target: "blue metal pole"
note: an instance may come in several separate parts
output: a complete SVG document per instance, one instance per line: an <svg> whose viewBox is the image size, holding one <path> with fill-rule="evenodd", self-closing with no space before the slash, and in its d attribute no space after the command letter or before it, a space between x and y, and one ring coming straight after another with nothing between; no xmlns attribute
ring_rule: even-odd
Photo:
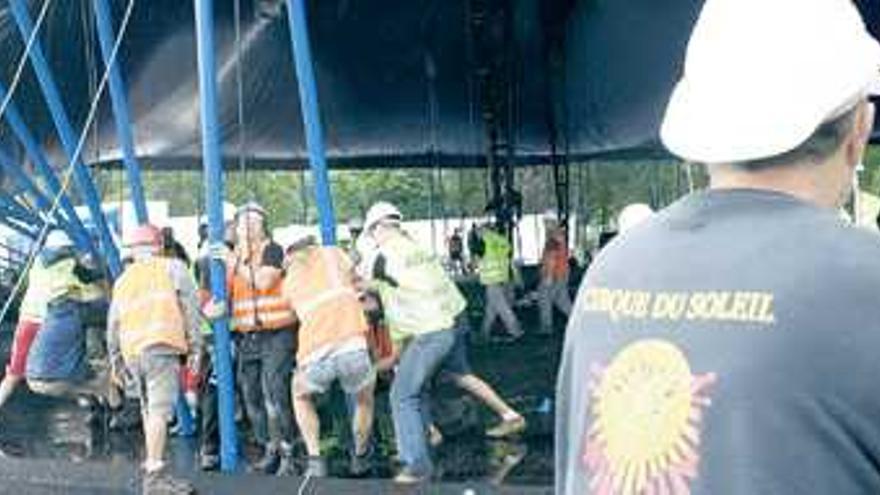
<svg viewBox="0 0 880 495"><path fill-rule="evenodd" d="M36 238L36 233L20 223L16 219L0 207L0 223L21 234L32 239Z"/></svg>
<svg viewBox="0 0 880 495"><path fill-rule="evenodd" d="M119 255L101 207L101 200L87 168L76 154L78 145L77 138L63 105L62 100L50 68L43 54L40 42L35 41L29 54L30 59L66 154L68 161L73 161L74 177L88 207L92 220L96 226L110 274L114 279L122 271ZM23 40L27 43L33 30L33 23L25 0L9 0L10 8Z"/></svg>
<svg viewBox="0 0 880 495"><path fill-rule="evenodd" d="M34 200L34 205L41 210L48 211L51 207L51 202L36 185L32 182L9 154L4 150L0 149L0 168L23 190ZM56 218L67 231L68 225L66 219L56 211Z"/></svg>
<svg viewBox="0 0 880 495"><path fill-rule="evenodd" d="M136 158L134 142L131 130L131 119L129 113L128 102L123 78L119 69L119 63L111 58L115 37L113 30L110 10L107 0L94 0L94 5L96 24L100 47L104 63L109 66L109 89L117 130L118 138L123 154L123 161L126 171L132 199L138 224L144 224L148 222L148 214L139 163Z"/></svg>
<svg viewBox="0 0 880 495"><path fill-rule="evenodd" d="M224 187L219 138L220 131L217 113L217 88L212 0L195 0L202 141L203 163L205 174L205 192L208 217L210 250L212 254L210 276L213 298L223 303L227 301L225 260L223 255L224 245L224 223L222 201ZM218 376L218 400L221 442L221 469L226 472L235 471L238 458L238 448L234 414L234 394L230 338L228 320L224 318L213 322L215 343L214 363Z"/></svg>
<svg viewBox="0 0 880 495"><path fill-rule="evenodd" d="M313 69L304 0L287 0L290 31L299 90L302 117L304 125L311 170L314 178L315 193L323 245L334 245L336 241L336 227L324 146L316 85Z"/></svg>
<svg viewBox="0 0 880 495"><path fill-rule="evenodd" d="M0 193L0 206L14 217L30 225L41 228L44 222L40 217L20 204L12 198L4 194Z"/></svg>
<svg viewBox="0 0 880 495"><path fill-rule="evenodd" d="M60 194L60 206L66 216L71 227L70 234L78 249L92 252L95 256L99 254L93 244L72 203L66 194L61 194L62 187L53 169L46 158L39 145L22 118L15 104L11 101L4 114L4 118L19 141L23 146L26 153L43 179L53 197ZM0 99L5 99L7 95L7 90L0 82ZM51 207L51 203L45 204L38 204L39 208L47 210ZM61 218L59 213L55 218Z"/></svg>

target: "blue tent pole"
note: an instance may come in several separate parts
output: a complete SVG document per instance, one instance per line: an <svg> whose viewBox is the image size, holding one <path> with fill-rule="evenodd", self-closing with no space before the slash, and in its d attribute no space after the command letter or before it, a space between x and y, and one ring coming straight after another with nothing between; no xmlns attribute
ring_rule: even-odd
<svg viewBox="0 0 880 495"><path fill-rule="evenodd" d="M195 0L195 10L197 37L203 164L205 175L205 191L209 230L209 239L211 255L210 278L214 299L223 303L227 301L226 286L226 270L224 254L224 222L222 201L224 188L222 164L220 154L220 131L217 113L217 83L214 39L213 0ZM238 458L238 449L234 413L234 394L230 339L228 319L214 321L213 328L215 341L214 362L218 377L218 401L221 443L221 469L226 472L235 471Z"/></svg>
<svg viewBox="0 0 880 495"><path fill-rule="evenodd" d="M10 102L4 114L4 118L23 147L35 168L43 178L50 193L54 196L59 195L62 189L61 184L47 160L36 140L28 129L15 104ZM60 194L60 206L66 215L71 228L71 237L81 251L91 251L95 256L99 254L93 244L72 203L66 194ZM7 89L0 83L0 99L5 99L7 95ZM49 210L51 203L45 206L38 204L41 209Z"/></svg>
<svg viewBox="0 0 880 495"><path fill-rule="evenodd" d="M17 232L31 239L35 239L37 236L36 232L29 229L18 221L4 209L0 207L0 223Z"/></svg>
<svg viewBox="0 0 880 495"><path fill-rule="evenodd" d="M87 168L79 158L75 156L78 144L77 138L63 105L61 97L50 68L43 54L39 40L33 43L29 57L60 138L68 160L73 160L74 177L90 212L91 218L96 226L111 277L116 278L121 270L120 257L101 207L101 201ZM33 30L33 23L24 0L9 0L10 8L22 38L26 44Z"/></svg>
<svg viewBox="0 0 880 495"><path fill-rule="evenodd" d="M313 68L304 0L287 0L290 32L299 90L302 117L304 125L311 170L314 177L315 196L318 209L323 245L334 245L336 241L336 227L324 147L317 92Z"/></svg>
<svg viewBox="0 0 880 495"><path fill-rule="evenodd" d="M0 207L1 207L11 214L11 216L36 227L40 228L44 225L44 220L34 213L23 206L6 194L0 193Z"/></svg>
<svg viewBox="0 0 880 495"><path fill-rule="evenodd" d="M12 158L5 150L0 149L0 168L11 177L14 182L32 198L36 207L41 210L48 211L51 207L51 202L36 185L29 178ZM70 224L59 211L55 211L55 216L56 220L59 224L71 237L80 249L88 250L91 246L87 237L77 237Z"/></svg>
<svg viewBox="0 0 880 495"><path fill-rule="evenodd" d="M110 9L107 0L94 0L94 6L97 30L101 52L105 65L109 64L109 89L117 130L118 137L123 154L123 161L126 171L132 199L138 224L144 224L148 222L148 213L140 170L136 157L135 150L125 86L119 67L118 61L111 59L112 51L115 40L113 32Z"/></svg>

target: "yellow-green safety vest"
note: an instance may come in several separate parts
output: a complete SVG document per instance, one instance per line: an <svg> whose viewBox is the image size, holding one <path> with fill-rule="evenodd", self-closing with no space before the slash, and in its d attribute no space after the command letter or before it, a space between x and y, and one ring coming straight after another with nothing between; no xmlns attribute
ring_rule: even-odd
<svg viewBox="0 0 880 495"><path fill-rule="evenodd" d="M466 301L451 279L446 274L438 260L403 234L395 234L379 245L379 250L385 258L388 275L396 281L397 287L384 283L379 284L379 291L389 326L396 341L403 336L413 336L452 328L456 317L466 308Z"/></svg>
<svg viewBox="0 0 880 495"><path fill-rule="evenodd" d="M487 285L503 284L509 282L510 278L510 257L512 249L510 243L506 237L494 231L488 231L483 234L483 240L485 248L484 254L479 263L479 270L480 280L483 285Z"/></svg>

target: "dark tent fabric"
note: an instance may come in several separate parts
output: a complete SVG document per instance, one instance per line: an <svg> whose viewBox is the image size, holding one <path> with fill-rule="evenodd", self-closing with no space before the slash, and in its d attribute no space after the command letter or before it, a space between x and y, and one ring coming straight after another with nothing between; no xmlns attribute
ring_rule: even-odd
<svg viewBox="0 0 880 495"><path fill-rule="evenodd" d="M333 167L481 166L487 144L473 79L475 69L468 21L469 0L418 0L396 1L309 0L307 4L319 94L329 160ZM516 158L521 163L546 163L554 128L558 146L575 158L622 152L634 157L662 153L656 138L660 118L679 71L689 33L702 2L698 0L617 0L513 0L516 64L513 73ZM235 43L233 1L215 2L223 155L231 167L243 148L250 167L292 168L305 164L304 142L286 15L265 18L258 15L255 0L242 0L242 42ZM141 0L137 3L119 58L127 86L137 150L144 167L168 168L201 166L193 5L188 0ZM103 68L95 37L90 1L55 1L40 36L73 123L81 127ZM45 143L55 165L63 164L53 127L30 66L14 99L32 130ZM83 157L91 164L117 164L121 155L106 93ZM5 5L0 10L0 77L8 84L24 45ZM859 4L876 35L880 30L880 0L861 0ZM238 126L237 54L241 52L243 128ZM0 126L0 145L14 154L21 154L5 126ZM117 29L127 0L111 0ZM30 1L34 18L43 2Z"/></svg>

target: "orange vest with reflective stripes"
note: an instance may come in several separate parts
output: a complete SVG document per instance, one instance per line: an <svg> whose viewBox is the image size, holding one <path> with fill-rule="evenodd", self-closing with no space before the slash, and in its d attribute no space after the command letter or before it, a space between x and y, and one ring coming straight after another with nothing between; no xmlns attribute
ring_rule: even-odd
<svg viewBox="0 0 880 495"><path fill-rule="evenodd" d="M291 267L284 284L286 296L300 321L297 357L301 362L313 352L326 347L349 342L357 338L363 338L366 347L368 326L361 302L352 281L352 261L342 249L335 247L314 247L303 253L303 257Z"/></svg>
<svg viewBox="0 0 880 495"><path fill-rule="evenodd" d="M264 290L255 289L247 278L231 272L228 282L232 307L233 330L239 332L248 332L274 330L290 327L296 322L296 318L291 309L289 304L282 295L283 280L279 279L277 283L268 289Z"/></svg>
<svg viewBox="0 0 880 495"><path fill-rule="evenodd" d="M113 295L119 316L119 341L124 360L128 362L138 357L145 349L157 345L164 345L177 350L182 354L188 353L184 318L170 271L170 259L154 258L130 265L115 283Z"/></svg>

